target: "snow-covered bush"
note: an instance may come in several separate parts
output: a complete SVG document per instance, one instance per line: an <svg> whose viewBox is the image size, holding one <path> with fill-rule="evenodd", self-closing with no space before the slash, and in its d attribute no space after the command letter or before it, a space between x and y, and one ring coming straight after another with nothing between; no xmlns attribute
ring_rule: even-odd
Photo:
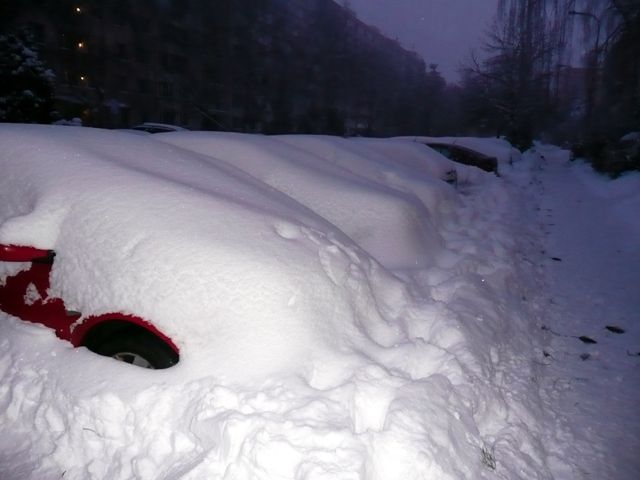
<svg viewBox="0 0 640 480"><path fill-rule="evenodd" d="M53 86L54 74L46 68L26 36L10 34L0 36L0 121L7 122L36 123L50 123L54 100L53 93Z"/></svg>

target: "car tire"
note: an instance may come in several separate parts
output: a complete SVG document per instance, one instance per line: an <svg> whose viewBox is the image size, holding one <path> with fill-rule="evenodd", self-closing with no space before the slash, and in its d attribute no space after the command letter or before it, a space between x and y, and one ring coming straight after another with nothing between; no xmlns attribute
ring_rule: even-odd
<svg viewBox="0 0 640 480"><path fill-rule="evenodd" d="M93 352L103 356L111 357L117 360L137 366L152 369L166 369L178 363L178 355L169 345L152 333L142 327L135 325L120 325L115 328L106 328L100 324L94 331L89 333L83 345Z"/></svg>

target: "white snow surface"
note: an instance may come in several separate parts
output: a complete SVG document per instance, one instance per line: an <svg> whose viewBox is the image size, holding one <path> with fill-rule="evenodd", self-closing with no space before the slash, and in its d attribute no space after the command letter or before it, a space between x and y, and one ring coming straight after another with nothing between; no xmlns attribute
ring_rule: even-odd
<svg viewBox="0 0 640 480"><path fill-rule="evenodd" d="M568 152L547 146L536 148L544 158L529 188L531 195L538 198L543 236L542 248L547 259L542 265L546 287L539 299L539 324L546 329L549 344L546 350L542 393L550 410L557 417L556 428L546 433L548 449L556 452L553 464L556 478L592 479L597 478L618 480L640 478L640 414L637 407L640 402L640 327L639 323L640 297L640 173L629 173L615 180L596 174L586 163L568 163ZM579 337L586 337L597 343L584 343Z"/></svg>
<svg viewBox="0 0 640 480"><path fill-rule="evenodd" d="M634 429L626 437L623 469L604 469L609 435L584 414L580 431L566 408L581 393L571 387L572 370L556 360L561 349L540 325L549 323L551 266L548 258L540 191L541 154L531 151L499 178L481 172L457 191L414 168L413 180L403 158L397 171L372 155L372 169L361 154L337 159L348 172L309 165L312 157L302 158L255 137L201 134L136 136L118 132L48 126L0 125L0 242L56 249L51 291L84 315L113 311L136 314L152 322L179 345L180 364L166 370L149 371L104 358L60 340L49 330L0 313L0 476L3 480L40 479L399 479L481 479L636 478L633 461ZM441 240L428 262L412 269L384 267L332 221L319 192L342 194L349 185L376 201L399 189L402 203L412 191L424 204L417 222L430 220ZM593 185L624 203L637 198L622 183L591 181ZM344 140L282 139L307 151ZM575 171L551 148L544 157L562 171ZM628 349L636 348L632 309L627 309ZM636 415L616 414L613 432ZM632 375L638 359L627 355L624 375ZM593 458L589 440L599 443ZM632 248L633 228L624 244ZM265 171L278 167L272 178Z"/></svg>

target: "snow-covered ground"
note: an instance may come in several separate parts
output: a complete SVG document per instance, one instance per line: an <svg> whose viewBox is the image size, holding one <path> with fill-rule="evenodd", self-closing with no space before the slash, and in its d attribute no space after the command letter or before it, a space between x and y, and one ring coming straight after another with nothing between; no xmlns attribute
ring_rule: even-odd
<svg viewBox="0 0 640 480"><path fill-rule="evenodd" d="M562 433L549 442L562 454L558 478L592 479L625 479L640 478L640 370L640 173L629 173L614 181L595 174L586 164L566 162L566 152L539 147L546 160L537 176L533 194L540 197L540 211L545 239L543 246L547 260L544 265L546 285L540 313L540 326L544 329L551 343L546 351L544 389L547 403L557 414L562 427L552 436L566 428L573 434L572 442Z"/></svg>
<svg viewBox="0 0 640 480"><path fill-rule="evenodd" d="M439 158L429 171L412 167L420 153L413 146L380 150L360 142L322 137L201 137L191 134L140 136L87 129L0 125L0 243L19 243L57 250L51 289L72 307L89 315L113 310L137 314L157 324L180 347L180 364L166 370L146 371L71 346L43 328L0 313L0 479L368 479L511 479L638 478L638 422L638 298L638 175L606 182L580 164L569 164L567 153L547 146L527 153L496 177L471 167L457 166L462 183L456 190L438 178ZM428 225L438 242L416 245L413 226L401 223L369 248L360 245L384 230L385 215L358 218L357 209L387 206L413 212L417 224ZM429 259L416 265L392 260L418 255ZM410 249L397 258L391 254L398 246ZM558 334L591 337L597 344ZM617 334L605 329L608 324L626 331Z"/></svg>

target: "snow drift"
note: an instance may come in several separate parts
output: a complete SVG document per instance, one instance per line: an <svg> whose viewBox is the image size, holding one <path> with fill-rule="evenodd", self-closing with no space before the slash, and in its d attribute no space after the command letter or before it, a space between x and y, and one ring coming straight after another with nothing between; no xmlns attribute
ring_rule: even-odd
<svg viewBox="0 0 640 480"><path fill-rule="evenodd" d="M220 160L208 150L208 136L193 135L182 149L159 138L88 129L4 125L0 127L0 242L32 245L57 250L50 289L85 315L115 310L133 313L154 322L181 347L181 362L161 372L138 369L63 343L50 331L0 313L0 475L4 480L38 479L357 479L549 479L551 456L539 439L545 421L535 384L538 332L531 320L530 300L538 287L526 257L536 251L530 240L535 228L527 214L533 207L514 210L518 188L487 174L458 194L445 184L446 196L455 195L452 215L436 224L443 243L432 264L411 270L386 270L351 238L301 201L314 186L302 175L302 161L290 159L290 149L275 150L266 142L223 137L227 160ZM363 184L351 176L305 167L330 195L345 192L347 180L357 192ZM276 190L255 165L278 167L277 178L291 180L291 189ZM423 180L429 189L435 180L417 176L407 189ZM359 162L358 174L366 170L365 156ZM232 165L233 151L241 161ZM242 166L252 164L251 176Z"/></svg>

